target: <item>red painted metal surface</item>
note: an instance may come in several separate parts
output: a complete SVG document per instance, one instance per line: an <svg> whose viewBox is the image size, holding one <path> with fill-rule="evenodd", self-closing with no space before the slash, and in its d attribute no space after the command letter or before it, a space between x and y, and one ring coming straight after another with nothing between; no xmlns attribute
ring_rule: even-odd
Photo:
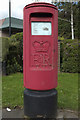
<svg viewBox="0 0 80 120"><path fill-rule="evenodd" d="M58 61L58 12L57 8L53 5L46 3L34 3L29 5L28 5L24 7L24 12L23 29L23 62L24 80L24 87L29 89L36 90L47 90L52 89L57 87L57 83ZM52 34L50 35L32 35L31 29L31 22L35 22L33 21L38 22L50 22L51 24L51 28ZM42 16L42 18L40 13L46 14L48 16ZM40 18L39 16L40 14Z"/></svg>

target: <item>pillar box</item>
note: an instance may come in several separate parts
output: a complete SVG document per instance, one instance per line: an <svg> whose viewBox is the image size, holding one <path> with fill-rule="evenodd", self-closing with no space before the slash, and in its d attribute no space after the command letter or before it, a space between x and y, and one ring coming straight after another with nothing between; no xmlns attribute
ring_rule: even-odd
<svg viewBox="0 0 80 120"><path fill-rule="evenodd" d="M57 92L55 88L57 87L57 83L58 63L58 9L54 5L46 3L33 3L24 7L24 11L23 28L23 62L24 80L24 87L26 88L24 91L24 114L31 117L36 117L40 116L45 117L55 117L57 112Z"/></svg>

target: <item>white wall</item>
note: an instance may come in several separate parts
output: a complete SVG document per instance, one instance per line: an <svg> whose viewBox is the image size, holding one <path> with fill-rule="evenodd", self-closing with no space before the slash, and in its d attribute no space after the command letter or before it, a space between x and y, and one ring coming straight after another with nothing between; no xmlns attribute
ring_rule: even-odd
<svg viewBox="0 0 80 120"><path fill-rule="evenodd" d="M1 31L0 29L0 37L9 37L9 33L4 31Z"/></svg>
<svg viewBox="0 0 80 120"><path fill-rule="evenodd" d="M9 33L7 32L2 32L2 37L9 37Z"/></svg>

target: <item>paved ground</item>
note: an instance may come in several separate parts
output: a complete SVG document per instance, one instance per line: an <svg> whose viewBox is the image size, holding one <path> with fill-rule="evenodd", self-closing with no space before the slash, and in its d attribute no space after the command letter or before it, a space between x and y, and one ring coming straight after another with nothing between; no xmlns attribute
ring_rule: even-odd
<svg viewBox="0 0 80 120"><path fill-rule="evenodd" d="M0 120L1 120L2 116L2 110L0 110Z"/></svg>
<svg viewBox="0 0 80 120"><path fill-rule="evenodd" d="M5 109L3 109L2 112L2 118L24 118L24 113L23 109L14 109L9 112ZM57 118L63 118L61 119L66 118L74 118L74 119L78 118L78 116L77 112L68 110L58 110L58 113Z"/></svg>

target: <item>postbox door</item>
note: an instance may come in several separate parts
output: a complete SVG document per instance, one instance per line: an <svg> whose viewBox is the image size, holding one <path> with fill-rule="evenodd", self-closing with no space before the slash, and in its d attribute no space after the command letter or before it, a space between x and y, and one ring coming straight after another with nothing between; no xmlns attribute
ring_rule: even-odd
<svg viewBox="0 0 80 120"><path fill-rule="evenodd" d="M32 8L28 8L31 10L26 9L25 11L24 28L24 37L25 35L24 42L24 77L24 86L29 89L36 90L47 90L55 88L57 85L57 46L57 26L56 28L57 22L57 14L53 8L48 9L44 7L42 10L42 7L40 8L41 9L37 8L33 11L32 12ZM38 13L40 11L43 11L45 8L45 12L43 16L39 15L41 13ZM31 16L32 13L34 13L34 11L37 11L38 16L38 17L34 15ZM47 12L50 11L51 13ZM40 10L38 11L38 9ZM43 14L42 12L41 14Z"/></svg>
<svg viewBox="0 0 80 120"><path fill-rule="evenodd" d="M30 31L31 36L30 41L30 68L33 70L40 70L38 71L43 70L43 71L45 70L49 70L53 69L54 65L53 64L54 62L53 61L54 51L53 53L54 48L54 44L53 29L53 23L52 18L48 17L50 18L41 18L39 17L35 19L34 17L31 18L30 27L31 28Z"/></svg>

